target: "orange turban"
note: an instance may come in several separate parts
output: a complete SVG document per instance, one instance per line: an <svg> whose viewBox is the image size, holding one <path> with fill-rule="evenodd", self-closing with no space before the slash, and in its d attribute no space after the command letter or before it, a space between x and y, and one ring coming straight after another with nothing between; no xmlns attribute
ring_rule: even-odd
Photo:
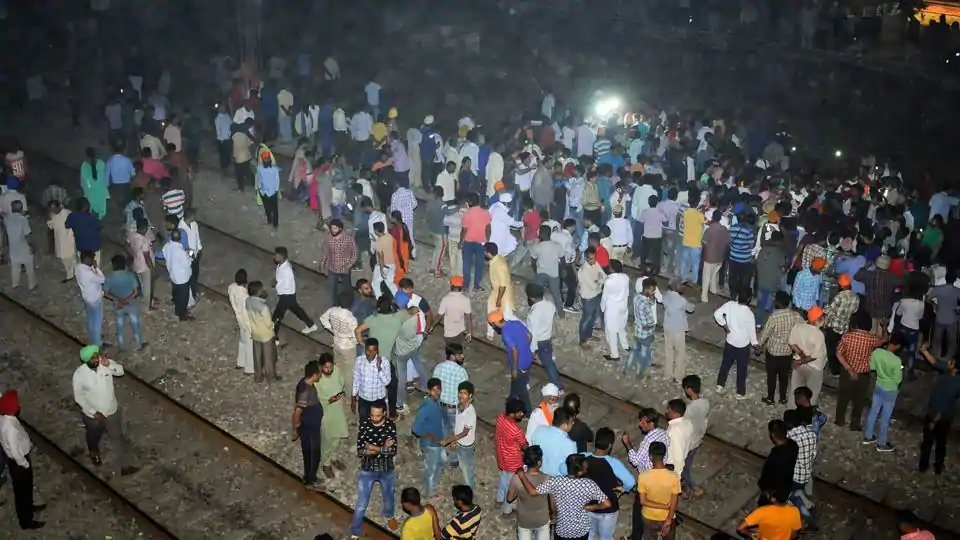
<svg viewBox="0 0 960 540"><path fill-rule="evenodd" d="M780 215L779 213L775 211L771 211L768 215L768 222L771 223L778 223L780 220Z"/></svg>
<svg viewBox="0 0 960 540"><path fill-rule="evenodd" d="M812 260L811 265L811 269L817 271L822 271L826 267L827 263L826 259L821 257L817 257Z"/></svg>
<svg viewBox="0 0 960 540"><path fill-rule="evenodd" d="M463 287L464 283L464 279L463 277L459 275L455 275L450 278L450 285L453 287Z"/></svg>
<svg viewBox="0 0 960 540"><path fill-rule="evenodd" d="M502 311L498 310L489 313L487 319L488 323L492 324L504 321L504 315Z"/></svg>
<svg viewBox="0 0 960 540"><path fill-rule="evenodd" d="M851 276L848 274L842 274L837 278L837 282L840 287L849 287L852 282Z"/></svg>
<svg viewBox="0 0 960 540"><path fill-rule="evenodd" d="M494 188L496 193L505 189L505 183L501 181L494 183Z"/></svg>
<svg viewBox="0 0 960 540"><path fill-rule="evenodd" d="M807 312L807 320L810 322L814 322L823 316L824 312L819 306L814 306L809 310Z"/></svg>

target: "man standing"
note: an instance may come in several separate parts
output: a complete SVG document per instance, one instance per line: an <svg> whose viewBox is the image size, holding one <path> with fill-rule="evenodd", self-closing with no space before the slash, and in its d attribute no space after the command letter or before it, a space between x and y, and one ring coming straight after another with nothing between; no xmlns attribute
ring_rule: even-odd
<svg viewBox="0 0 960 540"><path fill-rule="evenodd" d="M74 400L80 407L86 432L86 442L91 463L95 466L102 465L99 447L104 431L108 433L120 456L121 475L125 476L137 472L140 468L130 465L130 448L122 429L122 421L114 390L114 378L124 376L124 368L118 363L109 361L97 345L87 345L80 350L80 358L83 364L76 369L73 375L73 390Z"/></svg>
<svg viewBox="0 0 960 540"><path fill-rule="evenodd" d="M488 242L484 248L486 258L489 262L490 268L491 293L487 300L487 312L501 311L505 318L511 319L515 317L515 296L513 288L513 281L510 273L509 264L504 256L500 255L496 243ZM486 336L488 340L492 340L494 336L494 327L488 326ZM465 279L465 286L469 283Z"/></svg>
<svg viewBox="0 0 960 540"><path fill-rule="evenodd" d="M463 365L464 361L464 353L462 345L451 343L446 346L445 354L447 358L438 364L434 369L432 377L441 381L442 386L438 399L442 415L443 427L443 438L449 438L453 436L456 422L456 413L459 400L458 391L459 385L468 381L468 374ZM450 458L451 467L458 466L458 457L455 453Z"/></svg>
<svg viewBox="0 0 960 540"><path fill-rule="evenodd" d="M262 150L260 153L260 162L257 168L257 189L264 208L265 216L268 224L277 230L279 223L278 200L280 185L280 168L273 163L273 156L269 150Z"/></svg>
<svg viewBox="0 0 960 540"><path fill-rule="evenodd" d="M254 141L250 134L250 130L253 125L253 118L246 120L243 125L237 128L230 137L232 145L232 156L235 169L235 174L238 190L242 192L249 186L253 186L253 172L252 165L253 157L251 149L254 143Z"/></svg>
<svg viewBox="0 0 960 540"><path fill-rule="evenodd" d="M196 320L194 316L188 313L187 309L190 298L190 280L192 273L192 264L189 256L181 242L181 230L177 228L172 231L169 240L163 247L163 254L166 266L172 285L172 295L175 313L180 321L189 321Z"/></svg>
<svg viewBox="0 0 960 540"><path fill-rule="evenodd" d="M317 477L322 455L322 446L321 439L324 410L319 398L315 385L320 375L320 367L318 361L309 361L304 368L304 375L297 385L295 395L295 405L292 417L292 430L294 434L294 440L299 439L302 453L304 472L302 479L303 483L311 489L317 490L321 487Z"/></svg>
<svg viewBox="0 0 960 540"><path fill-rule="evenodd" d="M126 256L117 254L111 260L113 272L105 278L105 282L103 286L104 298L113 301L117 328L117 342L121 351L126 352L124 330L124 318L129 319L131 331L135 346L134 351L140 351L148 344L142 340L140 325L140 313L137 298L139 294L139 283L136 276L126 268Z"/></svg>
<svg viewBox="0 0 960 540"><path fill-rule="evenodd" d="M511 379L509 397L516 397L523 401L525 414L529 414L532 409L528 392L529 380L529 371L533 362L530 337L527 329L522 322L515 320L505 320L503 311L494 311L488 314L487 321L502 338L506 352L506 360Z"/></svg>
<svg viewBox="0 0 960 540"><path fill-rule="evenodd" d="M859 312L854 316L855 322L854 328L842 336L834 354L842 368L837 391L837 405L834 421L839 427L847 424L847 407L852 404L849 424L851 431L860 431L863 411L867 403L868 395L872 380L871 373L871 363L872 353L886 341L887 335L876 336L871 331L873 322L867 312ZM892 390L897 391L899 380L893 385ZM877 386L875 393L880 392L881 387Z"/></svg>
<svg viewBox="0 0 960 540"><path fill-rule="evenodd" d="M782 490L788 494L792 492L793 480L793 473L796 466L799 450L797 443L788 436L788 428L784 421L777 419L768 422L768 435L774 446L770 451L764 463L757 485L761 493L761 501L769 500L772 493Z"/></svg>
<svg viewBox="0 0 960 540"><path fill-rule="evenodd" d="M826 265L826 259L818 257L812 260L810 267L802 270L796 275L792 291L793 305L803 311L809 310L818 303L822 282L821 273Z"/></svg>
<svg viewBox="0 0 960 540"><path fill-rule="evenodd" d="M939 475L943 473L946 453L946 443L955 415L957 401L960 396L960 378L956 359L950 359L946 361L938 361L924 349L924 358L940 371L928 402L920 449L919 472L925 472L929 469L931 452L936 444L936 453L934 459L934 472Z"/></svg>
<svg viewBox="0 0 960 540"><path fill-rule="evenodd" d="M902 380L903 368L899 353L903 341L902 334L897 333L891 336L890 342L885 349L876 348L870 355L868 368L877 373L877 379L871 406L867 416L866 427L863 443L868 444L876 442L876 448L878 452L889 452L893 450L893 446L888 443L888 430ZM874 438L874 430L879 419L878 437ZM926 357L929 353L923 348L922 353ZM869 374L864 374L864 378L869 379ZM854 418L859 421L859 415Z"/></svg>
<svg viewBox="0 0 960 540"><path fill-rule="evenodd" d="M756 334L755 315L749 306L750 294L747 290L741 290L737 293L737 301L728 301L714 312L714 318L717 324L723 328L726 335L722 361L718 373L716 389L718 393L723 393L729 371L736 364L737 377L736 384L736 399L746 399L746 386L750 349L751 344L756 348L759 344Z"/></svg>
<svg viewBox="0 0 960 540"><path fill-rule="evenodd" d="M646 408L638 412L639 428L643 438L638 448L634 448L628 433L624 431L621 436L621 441L628 449L628 460L638 471L639 475L653 468L653 463L651 457L651 447L656 443L663 444L663 452L661 456L661 460L666 456L666 449L670 443L670 438L666 431L658 427L659 414L653 409ZM632 540L642 540L643 536L644 526L642 515L642 505L640 500L637 496L634 500L632 515Z"/></svg>
<svg viewBox="0 0 960 540"><path fill-rule="evenodd" d="M5 455L6 467L9 471L15 500L15 509L20 527L24 530L33 530L42 528L46 523L34 519L35 513L42 511L47 505L35 505L33 501L34 479L34 471L30 453L33 447L28 435L17 417L20 411L18 395L15 390L7 390L0 398L0 445Z"/></svg>
<svg viewBox="0 0 960 540"><path fill-rule="evenodd" d="M700 497L704 491L694 483L692 475L693 461L707 430L710 411L710 404L707 399L701 397L701 380L699 376L691 375L683 378L682 387L686 397L689 401L686 405L686 409L683 415L692 425L689 447L681 475L681 481L685 496Z"/></svg>
<svg viewBox="0 0 960 540"><path fill-rule="evenodd" d="M75 201L75 211L69 214L65 220L64 226L74 234L75 246L78 253L89 251L93 253L98 265L100 259L101 237L101 223L99 218L90 211L90 202L85 198L80 198Z"/></svg>
<svg viewBox="0 0 960 540"><path fill-rule="evenodd" d="M350 528L351 539L359 540L366 511L375 484L379 483L383 499L382 508L382 516L388 519L388 525L392 531L398 527L397 520L393 517L395 500L395 463L397 435L395 423L388 418L385 403L380 399L366 405L368 416L361 415L357 441L357 453L360 458L360 470L358 474L357 500ZM356 404L356 394L354 394L353 409ZM380 366L380 360L378 356L376 363ZM358 377L354 384L355 393L357 383ZM368 342L368 351L372 347ZM374 352L377 345L373 344Z"/></svg>
<svg viewBox="0 0 960 540"><path fill-rule="evenodd" d="M407 227L409 233L411 245L411 257L416 257L416 244L414 228L414 212L418 205L418 200L412 191L407 187L406 183L400 183L391 196L390 205L390 212L399 211L403 222Z"/></svg>
<svg viewBox="0 0 960 540"><path fill-rule="evenodd" d="M555 410L551 425L539 427L528 440L531 446L540 446L543 452L541 471L550 476L564 476L568 474L566 459L572 454L577 454L576 442L570 438L569 433L575 421L574 415L563 408Z"/></svg>
<svg viewBox="0 0 960 540"><path fill-rule="evenodd" d="M372 231L375 237L374 249L376 263L372 272L372 285L374 293L378 299L384 294L384 286L391 296L397 294L396 277L397 253L396 241L393 236L387 233L385 223L378 221L373 224Z"/></svg>
<svg viewBox="0 0 960 540"><path fill-rule="evenodd" d="M492 220L490 212L479 205L479 199L477 194L466 194L465 199L468 209L463 215L461 221L462 226L459 242L462 251L463 265L463 275L465 279L465 287L469 287L471 278L473 276L473 291L482 291L483 265L485 245L490 237ZM489 246L486 250L489 258ZM495 250L493 256L498 255ZM493 294L497 294L495 288ZM498 305L496 309L501 309Z"/></svg>
<svg viewBox="0 0 960 540"><path fill-rule="evenodd" d="M60 201L56 200L51 200L48 205L49 210L47 226L52 232L55 246L54 253L63 266L65 273L65 278L60 282L65 283L74 278L74 268L76 264L76 249L73 231L66 227L66 220L71 214L70 210L64 209Z"/></svg>
<svg viewBox="0 0 960 540"><path fill-rule="evenodd" d="M253 362L254 380L259 383L265 380L272 382L281 379L276 374L275 368L278 354L278 349L274 323L270 309L266 302L267 292L261 281L253 281L248 284L248 297L245 302L245 306L250 324L253 349Z"/></svg>
<svg viewBox="0 0 960 540"><path fill-rule="evenodd" d="M858 310L860 301L858 295L851 290L852 280L850 274L841 274L836 281L840 291L825 309L824 334L828 352L828 364L830 371L833 375L842 375L841 365L838 361L838 347L842 337L850 327L852 317ZM960 289L955 289L960 293Z"/></svg>
<svg viewBox="0 0 960 540"><path fill-rule="evenodd" d="M98 346L102 346L102 332L103 312L102 308L103 286L105 278L96 261L95 254L89 251L81 251L80 256L80 263L76 265L75 272L77 282L85 305L86 325L90 343Z"/></svg>
<svg viewBox="0 0 960 540"><path fill-rule="evenodd" d="M688 327L687 315L694 312L695 306L678 292L679 284L678 280L671 280L668 284L668 290L662 297L662 303L664 307L664 318L663 323L665 347L665 375L678 384L684 378L687 364L685 337Z"/></svg>
<svg viewBox="0 0 960 540"><path fill-rule="evenodd" d="M806 386L814 393L810 403L816 406L822 386L823 374L827 359L826 343L822 332L819 328L823 312L818 306L813 306L805 314L806 324L798 324L791 331L788 341L797 359L793 360L793 369L790 392L791 397L797 387Z"/></svg>
<svg viewBox="0 0 960 540"><path fill-rule="evenodd" d="M694 428L692 423L684 417L686 410L686 403L680 399L673 399L668 401L666 415L668 422L667 433L670 439L666 460L667 463L673 466L673 471L682 478L694 435Z"/></svg>
<svg viewBox="0 0 960 540"><path fill-rule="evenodd" d="M473 321L471 299L463 292L464 280L462 276L455 275L450 278L450 292L442 298L438 307L438 318L430 332L442 321L444 322L444 338L447 345L454 344L468 344L472 341Z"/></svg>
<svg viewBox="0 0 960 540"><path fill-rule="evenodd" d="M639 502L640 510L635 506L634 510L642 517L642 540L654 540L669 537L681 492L680 478L675 472L668 469L665 462L665 458L668 452L667 445L662 442L656 441L649 444L650 469L640 473L637 480L637 498ZM633 534L634 540L640 540L635 526Z"/></svg>
<svg viewBox="0 0 960 540"><path fill-rule="evenodd" d="M626 330L628 314L630 278L623 272L622 262L615 260L610 260L610 272L605 281L601 298L600 307L604 315L604 322L603 326L606 336L610 352L608 355L604 355L604 360L616 362L620 360L620 348L629 351L630 347Z"/></svg>
<svg viewBox="0 0 960 540"><path fill-rule="evenodd" d="M730 242L730 231L720 223L723 213L718 209L714 209L709 225L703 233L702 240L703 278L701 292L701 302L707 303L710 291L719 295L718 283L719 273Z"/></svg>
<svg viewBox="0 0 960 540"><path fill-rule="evenodd" d="M273 318L275 322L275 332L278 339L280 326L288 309L301 320L305 327L300 333L307 334L317 331L318 327L297 302L296 293L296 284L292 265L288 258L288 251L284 246L275 247L273 260L276 265L275 278L275 287L278 301L273 314Z"/></svg>
<svg viewBox="0 0 960 540"><path fill-rule="evenodd" d="M7 236L7 245L11 271L11 284L13 288L19 287L21 269L25 270L27 277L28 287L31 292L37 287L36 280L34 258L35 249L31 239L31 227L28 219L24 214L23 202L16 200L11 203L11 213L5 216L3 222Z"/></svg>
<svg viewBox="0 0 960 540"><path fill-rule="evenodd" d="M697 206L700 194L698 190L690 190L688 194L690 198L691 207L684 209L681 216L683 227L681 250L681 254L678 267L678 277L686 284L694 284L698 282L701 257L705 217L701 209Z"/></svg>
<svg viewBox="0 0 960 540"><path fill-rule="evenodd" d="M788 429L786 436L796 443L799 449L795 466L793 472L793 484L790 491L790 499L800 512L805 522L807 527L812 527L810 511L801 496L807 483L813 476L813 466L817 453L817 436L801 419L800 411L796 409L790 409L784 412L783 419Z"/></svg>
<svg viewBox="0 0 960 540"><path fill-rule="evenodd" d="M656 281L652 278L646 278L641 283L641 289L638 294L635 294L633 302L635 327L634 334L634 349L631 353L628 361L624 366L624 372L629 374L633 370L638 377L644 377L652 362L652 346L656 324L656 301L654 297L657 288Z"/></svg>
<svg viewBox="0 0 960 540"><path fill-rule="evenodd" d="M351 411L359 414L359 421L363 423L372 417L372 411L373 407L380 407L380 414L386 414L386 406L383 400L387 397L387 386L391 381L392 377L389 360L385 361L379 350L379 341L374 338L368 338L365 343L364 354L357 357L355 362L351 398Z"/></svg>
<svg viewBox="0 0 960 540"><path fill-rule="evenodd" d="M513 505L507 501L507 493L516 470L520 469L523 465L523 451L529 446L523 431L519 424L524 417L524 405L522 401L516 398L507 399L504 412L498 415L495 426L495 433L496 455L500 476L496 498L496 502L501 505L502 515L510 515L513 511Z"/></svg>
<svg viewBox="0 0 960 540"><path fill-rule="evenodd" d="M633 491L636 485L636 480L624 464L618 459L610 455L615 442L615 434L613 430L603 426L597 430L594 440L595 451L582 453L587 458L587 476L596 482L612 504L611 509L599 510L591 513L591 534L598 540L613 540L616 527L619 516L619 508L618 494L621 489L625 493Z"/></svg>
<svg viewBox="0 0 960 540"><path fill-rule="evenodd" d="M119 208L124 208L131 198L131 191L130 193L131 182L136 173L133 163L129 158L122 153L123 142L118 140L111 145L114 153L106 162L106 169L109 181L109 188L112 193L110 198L114 199Z"/></svg>
<svg viewBox="0 0 960 540"><path fill-rule="evenodd" d="M560 288L560 267L565 255L562 247L551 239L552 232L549 226L543 225L538 230L539 242L531 247L530 251L537 283L543 287L549 288L557 317L564 319L563 303Z"/></svg>
<svg viewBox="0 0 960 540"><path fill-rule="evenodd" d="M596 247L588 247L585 253L585 261L577 273L578 289L580 294L582 308L579 326L579 343L581 348L585 348L588 342L593 336L594 327L599 314L603 288L607 275L597 261Z"/></svg>
<svg viewBox="0 0 960 540"><path fill-rule="evenodd" d="M789 294L784 291L779 291L775 294L773 314L767 319L760 336L757 351L765 351L765 361L767 377L767 396L761 400L768 405L774 405L774 394L779 385L779 403L783 405L787 404L787 391L793 356L793 352L788 340L794 327L804 323L802 316L790 307L791 300Z"/></svg>
<svg viewBox="0 0 960 540"><path fill-rule="evenodd" d="M627 262L628 254L633 244L633 229L630 223L623 215L623 206L618 206L619 211L614 211L612 219L606 224L610 229L610 236L613 246L610 255L612 259L621 261L623 263Z"/></svg>
<svg viewBox="0 0 960 540"><path fill-rule="evenodd" d="M559 396L560 392L556 385L552 383L547 383L541 390L542 399L537 408L530 413L525 433L527 440L531 440L538 428L546 426L552 425L554 413L559 408Z"/></svg>
<svg viewBox="0 0 960 540"><path fill-rule="evenodd" d="M552 339L553 335L554 318L558 311L556 306L551 302L545 300L543 287L534 283L529 283L526 288L527 297L530 308L527 319L527 327L532 336L531 345L533 351L547 372L550 382L562 391L563 387L559 372L556 366Z"/></svg>
<svg viewBox="0 0 960 540"><path fill-rule="evenodd" d="M418 438L420 443L420 449L424 462L424 488L427 498L433 497L436 492L436 486L445 461L443 415L439 401L441 390L441 379L432 377L427 384L428 392L427 397L419 407L411 429L414 436Z"/></svg>
<svg viewBox="0 0 960 540"><path fill-rule="evenodd" d="M330 232L322 241L319 268L320 272L326 272L329 286L329 297L332 302L336 302L342 291L349 291L351 287L350 278L352 266L357 259L357 247L354 237L348 234L343 234L343 222L339 219L332 219L329 224Z"/></svg>
<svg viewBox="0 0 960 540"><path fill-rule="evenodd" d="M245 374L254 374L253 351L253 345L251 335L251 323L246 308L246 301L248 297L247 285L248 279L245 269L240 269L236 272L234 282L228 286L228 295L238 326L239 333L238 344L238 352L236 364L236 369L243 369Z"/></svg>

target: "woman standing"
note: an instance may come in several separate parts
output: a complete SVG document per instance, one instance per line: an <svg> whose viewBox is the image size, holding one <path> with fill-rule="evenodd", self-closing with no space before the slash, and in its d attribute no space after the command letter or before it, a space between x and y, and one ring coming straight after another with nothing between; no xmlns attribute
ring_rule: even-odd
<svg viewBox="0 0 960 540"><path fill-rule="evenodd" d="M345 386L342 371L334 363L332 354L324 353L319 356L318 361L320 365L320 376L314 384L320 401L324 408L324 416L322 422L321 455L321 462L323 474L331 480L335 476L333 468L342 471L346 469L345 465L334 457L343 439L349 436L348 427L344 407Z"/></svg>
<svg viewBox="0 0 960 540"><path fill-rule="evenodd" d="M412 243L409 231L403 222L401 213L397 210L390 213L390 225L389 232L395 241L397 262L394 283L398 285L400 280L404 278L406 271L410 268L411 248Z"/></svg>
<svg viewBox="0 0 960 540"><path fill-rule="evenodd" d="M82 189L84 196L90 203L91 211L97 215L101 221L105 218L107 207L107 201L110 197L108 190L108 180L104 161L97 158L94 148L88 147L86 151L86 158L81 166L80 172Z"/></svg>
<svg viewBox="0 0 960 540"><path fill-rule="evenodd" d="M571 454L566 459L567 475L552 477L537 486L533 485L522 468L515 473L528 494L533 497L549 495L555 500L556 515L555 540L587 540L591 528L590 512L611 508L612 503L594 481L586 477L587 471L586 458L579 454Z"/></svg>

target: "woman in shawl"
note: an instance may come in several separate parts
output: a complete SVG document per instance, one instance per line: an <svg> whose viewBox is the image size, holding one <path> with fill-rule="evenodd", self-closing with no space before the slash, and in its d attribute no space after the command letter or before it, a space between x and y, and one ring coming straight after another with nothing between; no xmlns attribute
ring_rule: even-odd
<svg viewBox="0 0 960 540"><path fill-rule="evenodd" d="M309 192L310 190L308 181L312 169L309 157L307 156L306 143L306 139L301 139L295 152L293 163L288 176L289 189L288 194L288 199L300 202L302 204L307 202L310 196Z"/></svg>
<svg viewBox="0 0 960 540"><path fill-rule="evenodd" d="M409 232L406 226L403 222L401 213L398 211L392 211L390 217L391 224L389 230L395 241L397 265L394 282L398 284L410 267L411 244L412 244Z"/></svg>
<svg viewBox="0 0 960 540"><path fill-rule="evenodd" d="M312 173L310 177L310 209L318 214L318 221L316 227L319 230L325 230L327 222L331 217L332 191L332 183L331 160L329 157L321 157L316 162Z"/></svg>
<svg viewBox="0 0 960 540"><path fill-rule="evenodd" d="M345 392L346 387L342 370L334 364L333 354L329 353L322 353L318 359L321 370L320 376L314 385L320 402L324 409L321 436L321 460L322 470L325 476L330 479L335 478L333 467L341 471L346 471L345 465L334 457L343 439L349 437L348 425L344 408Z"/></svg>
<svg viewBox="0 0 960 540"><path fill-rule="evenodd" d="M107 209L107 202L109 198L108 183L104 160L97 158L94 148L88 147L86 151L86 158L81 166L80 174L82 190L85 198L90 202L90 208L93 213L97 214L100 220L104 219Z"/></svg>

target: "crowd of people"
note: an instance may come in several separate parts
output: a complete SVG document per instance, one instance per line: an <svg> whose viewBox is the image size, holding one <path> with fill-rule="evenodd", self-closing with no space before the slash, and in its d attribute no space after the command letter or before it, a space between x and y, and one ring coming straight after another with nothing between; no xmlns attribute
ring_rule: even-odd
<svg viewBox="0 0 960 540"><path fill-rule="evenodd" d="M766 403L790 406L767 426L773 446L758 483L763 497L740 529L764 538L781 538L816 527L809 496L820 431L828 418L817 406L825 376L840 376L835 424L857 431L881 453L894 450L888 428L899 390L927 363L942 372L930 393L921 446L920 470L941 471L960 387L955 359L960 288L954 285L960 254L953 231L960 199L928 179L904 179L894 165L868 157L851 170L814 176L792 168L788 135L749 133L736 123L650 108L638 113L570 116L550 92L524 120L495 133L465 116L456 123L456 134L445 138L433 115L402 132L398 108L381 108L381 86L373 80L364 88L365 100L351 116L331 104L302 99L294 83L248 76L234 82L214 121L221 168L234 176L239 190L253 189L269 226L279 226L280 199L311 206L323 231L320 266L329 276L329 306L315 322L297 302L294 273L285 247L274 249L276 307L268 307L268 287L239 269L228 291L239 329L237 367L258 381L275 381L281 319L291 310L311 333L321 327L333 335L333 352L307 364L297 387L292 426L304 454L304 482L315 488L349 468L335 457L343 438L357 435L358 493L351 533L358 537L374 484L382 486L384 515L394 529L396 421L409 414L424 462L423 489L403 488L404 539L475 537L484 515L475 503L477 418L464 355L473 339L475 298L485 296L486 338L501 337L510 384L494 429L500 478L496 499L505 514L516 512L520 538L565 538L613 538L623 494L631 493L633 538L669 537L681 499L700 496L691 467L707 428L710 409L701 375L688 373L686 362L688 315L726 287L731 298L712 314L727 335L715 389L722 394L731 368L736 368L736 398L745 400L749 355L763 352L767 369ZM139 331L139 310L157 308L152 294L156 260L166 263L177 318L191 321L190 306L197 300L202 249L193 207L192 185L201 139L197 118L185 111L179 117L155 94L139 108L133 89L104 110L115 154L104 162L89 148L79 176L84 197L70 205L63 187L53 184L44 193L52 251L82 290L90 343L102 348L103 299L114 303L120 349L125 351L124 318L131 322L135 350L145 346ZM621 433L637 475L610 454L618 436L609 426L591 430L579 416L580 398L564 391L553 342L556 320L579 315L579 347L641 378L650 374L654 336L662 325L664 375L677 383L685 397L668 401L665 430L658 411L643 409L637 425L644 436L637 444ZM6 190L1 197L9 259L27 266L30 288L33 247L23 225L25 169L8 161ZM99 267L101 224L113 205L122 212L130 253L111 259L114 272L106 277ZM433 278L449 279L450 290L433 309L411 280L411 260L427 255ZM451 493L458 513L443 527L435 503L437 482L446 462L463 477ZM435 247L428 255L417 247L414 222L418 190L427 193L426 222ZM285 184L269 141L295 141L294 161ZM535 277L525 288L529 310L518 310L514 288L516 270L529 259ZM446 358L421 358L422 344L442 321ZM529 396L529 371L536 360L550 377L536 406ZM359 422L355 435L348 428L346 403ZM905 515L901 529L913 535L916 519ZM425 395L414 413L406 394ZM641 277L631 281L626 265L638 266ZM683 294L698 287L699 303Z"/></svg>

